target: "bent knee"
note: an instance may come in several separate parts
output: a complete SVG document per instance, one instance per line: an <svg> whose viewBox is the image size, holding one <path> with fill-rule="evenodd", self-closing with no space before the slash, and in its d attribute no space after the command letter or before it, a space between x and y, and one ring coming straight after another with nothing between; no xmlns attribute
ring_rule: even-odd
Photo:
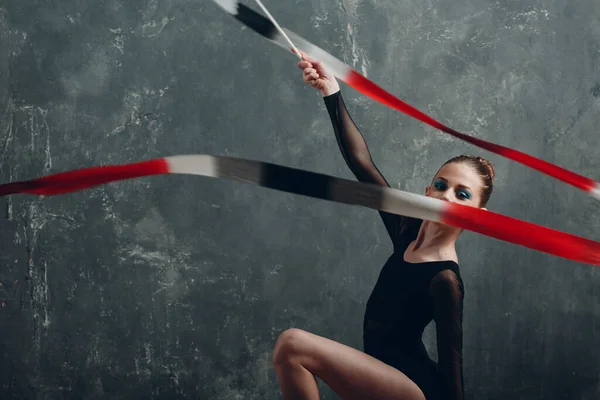
<svg viewBox="0 0 600 400"><path fill-rule="evenodd" d="M272 361L274 365L280 365L289 363L303 355L306 348L306 342L307 332L296 328L291 328L281 333L279 336L274 349Z"/></svg>

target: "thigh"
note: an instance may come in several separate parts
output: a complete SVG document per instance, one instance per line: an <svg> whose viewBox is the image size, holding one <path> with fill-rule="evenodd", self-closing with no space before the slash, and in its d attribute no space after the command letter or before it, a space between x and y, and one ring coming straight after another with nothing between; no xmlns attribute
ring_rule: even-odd
<svg viewBox="0 0 600 400"><path fill-rule="evenodd" d="M322 380L344 400L362 399L383 400L425 400L425 396L419 387L402 372L363 352L323 337L302 330L292 329L285 332L283 340L288 340L300 348L295 357L305 368Z"/></svg>

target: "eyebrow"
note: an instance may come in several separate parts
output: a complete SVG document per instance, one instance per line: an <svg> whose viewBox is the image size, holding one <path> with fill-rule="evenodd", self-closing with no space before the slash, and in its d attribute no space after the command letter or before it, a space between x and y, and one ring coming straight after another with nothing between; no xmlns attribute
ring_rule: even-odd
<svg viewBox="0 0 600 400"><path fill-rule="evenodd" d="M457 186L464 188L468 190L473 191L471 188L465 185L460 185L460 184ZM439 176L436 178L442 180L447 183L448 183L448 180L446 178Z"/></svg>

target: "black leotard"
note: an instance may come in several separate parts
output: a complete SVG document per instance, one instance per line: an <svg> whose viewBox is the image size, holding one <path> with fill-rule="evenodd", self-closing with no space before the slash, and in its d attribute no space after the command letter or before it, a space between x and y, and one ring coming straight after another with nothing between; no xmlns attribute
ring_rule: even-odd
<svg viewBox="0 0 600 400"><path fill-rule="evenodd" d="M367 304L364 319L363 334L364 352L401 371L417 384L424 393L427 400L463 400L462 354L462 310L464 291L458 265L453 261L443 261L416 263L405 262L403 255L406 249L417 236L422 220L397 215L379 211L381 217L392 241L394 251L382 269ZM365 141L349 114L339 91L323 98L329 113L340 149L347 164L359 181L390 186L373 162ZM435 319L437 337L438 363L431 360L422 341L424 328Z"/></svg>

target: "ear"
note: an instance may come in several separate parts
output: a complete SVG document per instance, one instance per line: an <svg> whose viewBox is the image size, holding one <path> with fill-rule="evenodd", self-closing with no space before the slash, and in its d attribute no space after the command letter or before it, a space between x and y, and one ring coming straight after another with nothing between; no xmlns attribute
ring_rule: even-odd
<svg viewBox="0 0 600 400"><path fill-rule="evenodd" d="M430 190L430 186L426 186L425 195L427 196Z"/></svg>

